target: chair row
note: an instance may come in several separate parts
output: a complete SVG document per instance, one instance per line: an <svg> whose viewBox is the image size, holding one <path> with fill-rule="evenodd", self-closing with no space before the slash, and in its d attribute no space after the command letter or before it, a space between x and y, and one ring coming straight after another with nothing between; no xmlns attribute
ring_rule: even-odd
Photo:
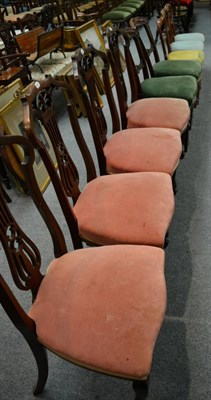
<svg viewBox="0 0 211 400"><path fill-rule="evenodd" d="M49 77L42 81L32 83L28 91L22 96L24 137L2 135L0 139L2 158L8 145L20 145L25 158L21 165L29 191L52 237L55 256L49 266L43 266L46 275L40 273L41 262L39 250L19 227L2 195L0 203L0 230L1 240L16 284L19 288L32 290L33 303L29 311L21 309L4 278L0 275L1 303L6 312L27 341L35 357L38 368L38 380L33 394L41 393L46 383L48 372L45 348L71 362L95 371L132 380L136 400L145 399L147 395L147 382L150 372L154 346L165 314L166 302L166 292L164 272L167 236L174 210L175 173L183 152L183 135L189 131L191 114L195 105L198 91L197 79L192 75L184 75L189 84L186 89L188 98L167 95L167 90L173 90L176 82L168 77L139 79L131 49L132 40L141 55L145 74L148 70L144 55L144 49L135 30L116 30L105 34L106 54L95 49L91 45L85 50L78 50L73 60L75 80L84 102L99 163L100 177L96 173L96 167L87 144L89 129L82 131L75 110L75 102L67 83L56 81ZM68 252L62 231L40 190L33 171L35 152L38 152L49 174L56 197L61 207L72 238L74 251ZM71 126L69 130L73 132L84 161L88 181L83 190L79 189L79 173L71 155L71 149L64 142L57 118L55 95L61 89L67 102L67 110ZM112 134L108 134L105 116L99 102L98 82L95 68L97 59L101 69L105 92L110 110L109 118L112 122ZM132 104L128 106L127 87L121 67L119 42L123 45L128 74L132 83L135 75L137 90ZM51 139L58 166L58 172L41 137L37 135L37 119L44 128ZM111 88L110 73L111 68L117 91L117 105ZM82 248L84 243L92 248Z"/></svg>

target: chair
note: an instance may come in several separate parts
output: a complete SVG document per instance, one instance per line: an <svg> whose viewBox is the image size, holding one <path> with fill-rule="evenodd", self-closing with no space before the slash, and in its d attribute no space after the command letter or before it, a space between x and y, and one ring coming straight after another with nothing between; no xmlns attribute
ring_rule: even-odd
<svg viewBox="0 0 211 400"><path fill-rule="evenodd" d="M15 327L23 336L31 349L37 365L38 377L33 391L34 395L39 395L44 389L48 376L48 367L47 350L72 363L94 371L132 381L136 400L143 400L147 398L148 383L154 347L164 318L166 303L166 290L164 274L164 251L159 248L148 246L122 245L97 247L76 250L68 253L62 231L53 214L44 201L35 180L32 166L34 159L33 149L28 140L20 136L6 136L0 138L0 147L14 144L22 147L25 157L22 167L33 185L34 195L45 213L55 233L53 241L57 248L57 258L53 258L48 266L42 264L39 249L20 227L11 212L0 190L0 238L14 282L21 292L21 305L14 294L9 279L0 273L0 303ZM23 306L27 292L31 292L33 303L29 309Z"/></svg>
<svg viewBox="0 0 211 400"><path fill-rule="evenodd" d="M99 167L101 174L109 173L110 174L130 172L137 172L156 171L168 173L174 180L176 169L179 163L182 152L182 146L180 132L173 129L161 128L141 128L120 130L120 121L117 108L112 91L110 83L109 71L110 65L106 54L97 50L90 44L86 49L78 49L72 59L75 82L78 90L81 94L91 128L99 163ZM106 99L110 110L109 120L107 122L103 109L99 106L96 75L94 66L97 59L102 68L103 83L105 89L104 106ZM108 124L112 118L112 132L108 132Z"/></svg>
<svg viewBox="0 0 211 400"><path fill-rule="evenodd" d="M43 143L36 134L36 126L33 118L39 119L46 130L52 143L55 154L62 183L67 196L71 197L74 207L70 207L69 199L62 198L61 203L62 210L71 224L75 223L75 228L79 233L82 240L88 243L104 245L109 244L151 244L162 247L165 245L166 234L173 214L174 206L174 199L171 178L168 174L157 172L125 173L113 175L96 177L94 163L82 134L75 110L75 102L68 103L68 111L74 133L77 129L76 139L79 144L84 159L87 172L87 185L80 192L79 185L79 173L62 138L56 119L55 110L53 104L52 93L58 87L69 89L65 82L54 81L51 77L41 82L35 82L31 85L30 91L23 96L23 125L26 133L33 145L38 151L51 178L52 182L59 179L52 161ZM60 200L61 191L57 188L57 195ZM72 98L71 93L67 95Z"/></svg>
<svg viewBox="0 0 211 400"><path fill-rule="evenodd" d="M1 51L0 49L0 64L1 68L0 75L0 84L5 86L9 84L15 80L16 79L20 78L25 86L26 85L31 81L31 77L30 72L27 67L26 60L26 54L20 53L10 54L6 54L6 50L2 49Z"/></svg>
<svg viewBox="0 0 211 400"><path fill-rule="evenodd" d="M128 46L125 55L126 55L127 67L130 79L130 83L132 91L132 103L128 106L128 96L123 74L121 70L119 45L118 40L119 35L111 32L107 35L104 34L105 43L110 62L112 66L113 74L115 82L117 95L121 114L122 128L157 127L172 128L180 131L185 152L187 150L188 132L190 127L191 113L187 100L176 98L153 97L149 98L143 98L141 90L141 85L135 64L133 73L129 72L130 68L129 61L133 64L133 59Z"/></svg>

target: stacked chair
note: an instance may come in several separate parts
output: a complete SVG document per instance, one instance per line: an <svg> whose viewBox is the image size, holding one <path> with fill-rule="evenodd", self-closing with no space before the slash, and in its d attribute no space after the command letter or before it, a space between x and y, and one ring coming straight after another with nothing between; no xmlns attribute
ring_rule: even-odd
<svg viewBox="0 0 211 400"><path fill-rule="evenodd" d="M0 129L0 149L2 157L8 146L21 146L24 161L19 163L24 175L27 188L51 236L54 253L48 266L42 265L40 251L18 224L7 204L4 191L0 189L0 237L15 284L22 292L31 291L33 301L29 310L23 309L5 279L0 274L0 302L12 322L26 340L35 358L38 369L38 378L34 390L36 396L44 390L48 375L48 364L46 349L72 363L100 373L131 380L136 400L146 400L154 347L165 315L166 304L165 265L165 248L168 242L168 232L174 212L175 174L187 144L193 109L197 103L198 79L193 73L156 75L156 65L163 62L166 69L168 61L159 61L153 66L137 29L121 29L117 28L104 34L106 53L96 50L91 44L85 49L78 49L73 58L74 79L83 100L90 127L83 131L77 118L76 105L68 83L47 76L41 81L32 82L21 98L23 113L24 136L8 136ZM51 210L36 180L33 168L36 149L50 177L55 199L61 209L70 234L74 250L68 253L67 240L56 217ZM66 102L70 125L69 131L73 132L85 166L87 182L81 190L79 170L73 160L73 149L64 142L58 119L58 91L62 92ZM99 101L98 81L95 68L96 62L100 65L106 100L110 111L111 131ZM37 120L51 140L57 163L57 168L49 154L44 142L37 131ZM123 45L132 101L129 106L127 88L121 66L120 49ZM87 143L87 135L92 135L98 162L99 176ZM138 52L144 78L142 82L131 51L131 43ZM113 75L117 93L116 101L110 82L110 71ZM183 62L183 68L188 72L188 63ZM169 70L173 72L173 62L169 62ZM194 65L202 65L189 63L191 72ZM186 84L186 94L181 90Z"/></svg>

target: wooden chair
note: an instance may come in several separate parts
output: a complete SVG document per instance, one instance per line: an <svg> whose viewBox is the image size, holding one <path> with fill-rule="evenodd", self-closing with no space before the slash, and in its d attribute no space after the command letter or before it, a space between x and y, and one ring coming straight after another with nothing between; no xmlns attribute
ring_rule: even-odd
<svg viewBox="0 0 211 400"><path fill-rule="evenodd" d="M127 89L124 79L124 76L121 69L120 54L118 39L118 34L113 34L111 30L110 33L104 34L105 44L113 72L115 82L118 101L121 114L122 128L155 127L173 128L180 131L185 152L187 148L188 132L190 127L191 113L187 100L182 99L159 97L143 98L141 90L141 83L134 62L134 75L130 74L129 76L134 78L134 82L130 81L133 96L131 105L129 103ZM133 63L133 59L128 47L129 51L125 53L127 64L130 62ZM140 92L136 93L133 87L136 83L137 78L137 89L140 88Z"/></svg>
<svg viewBox="0 0 211 400"><path fill-rule="evenodd" d="M116 104L111 88L109 72L110 65L106 54L95 49L90 45L85 49L78 49L75 55L72 59L76 85L82 97L90 124L97 154L101 174L109 173L110 174L118 173L156 171L168 173L174 180L176 169L180 161L182 150L180 131L172 129L152 127L120 130L120 121ZM102 68L102 72L105 93L110 111L109 117L107 122L103 110L100 106L98 100L97 80L94 66L96 65L97 59ZM108 124L112 118L112 132L108 132ZM104 96L104 105L106 100ZM82 78L83 86L81 83Z"/></svg>
<svg viewBox="0 0 211 400"><path fill-rule="evenodd" d="M54 231L53 243L57 253L48 266L42 264L39 249L24 232L13 216L0 190L0 238L14 282L21 292L21 305L14 294L10 280L0 273L0 303L15 327L23 336L31 349L38 368L38 378L33 391L34 395L39 395L44 389L48 376L48 367L47 350L72 363L94 371L132 381L136 400L146 400L148 389L148 379L150 372L154 347L164 318L166 303L166 290L164 274L164 251L160 248L148 246L123 245L96 247L67 252L64 236L54 214L48 207L40 192L33 172L34 152L28 140L20 136L0 136L0 146L17 145L21 146L24 154L24 160L22 167L28 180L33 188L34 198ZM24 307L24 299L30 290L33 302L30 308Z"/></svg>
<svg viewBox="0 0 211 400"><path fill-rule="evenodd" d="M9 84L15 80L15 79L20 78L25 86L26 85L31 81L31 75L29 70L27 66L26 58L26 54L20 53L10 54L6 54L6 50L2 49L1 51L0 49L0 64L1 68L0 75L0 84L5 86Z"/></svg>
<svg viewBox="0 0 211 400"><path fill-rule="evenodd" d="M171 178L169 174L158 172L147 172L125 173L113 175L96 177L94 163L82 134L76 113L74 101L68 103L68 110L73 130L85 161L88 183L81 192L79 188L79 173L66 147L56 121L55 110L53 106L52 91L59 87L68 89L68 84L49 78L41 82L34 82L30 88L30 92L23 97L23 125L27 135L39 153L53 182L58 177L53 163L49 156L45 146L36 134L36 128L34 124L34 116L41 121L49 136L53 146L57 161L61 179L66 195L72 198L74 206L70 210L70 203L68 198L62 199L61 204L64 213L68 214L65 219L71 218L70 223L75 223L75 227L79 233L82 240L88 243L104 245L109 244L127 243L138 244L151 244L162 247L165 245L166 234L173 214L174 206L174 199ZM57 193L60 199L61 194L59 189ZM68 93L69 99L73 97ZM125 214L125 207L128 208Z"/></svg>

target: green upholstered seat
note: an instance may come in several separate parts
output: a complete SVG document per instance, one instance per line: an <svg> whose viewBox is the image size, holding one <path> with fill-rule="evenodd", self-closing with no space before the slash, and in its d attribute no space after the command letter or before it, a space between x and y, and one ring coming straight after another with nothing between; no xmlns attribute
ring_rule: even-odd
<svg viewBox="0 0 211 400"><path fill-rule="evenodd" d="M152 97L168 97L179 98L187 100L190 106L195 102L197 94L197 82L195 78L191 76L187 76L175 76L154 78L143 80L142 85L143 97L147 98Z"/></svg>
<svg viewBox="0 0 211 400"><path fill-rule="evenodd" d="M129 19L131 15L131 12L118 9L118 7L104 14L103 15L102 17L103 21L109 20L114 21L123 21Z"/></svg>
<svg viewBox="0 0 211 400"><path fill-rule="evenodd" d="M201 77L201 75L202 69L201 64L199 61L187 60L166 60L158 62L152 66L156 77L172 76L183 75L189 75L194 76L198 81Z"/></svg>
<svg viewBox="0 0 211 400"><path fill-rule="evenodd" d="M120 10L127 11L131 13L133 13L140 7L138 7L134 5L120 5L122 6L118 6L116 9L116 10Z"/></svg>

